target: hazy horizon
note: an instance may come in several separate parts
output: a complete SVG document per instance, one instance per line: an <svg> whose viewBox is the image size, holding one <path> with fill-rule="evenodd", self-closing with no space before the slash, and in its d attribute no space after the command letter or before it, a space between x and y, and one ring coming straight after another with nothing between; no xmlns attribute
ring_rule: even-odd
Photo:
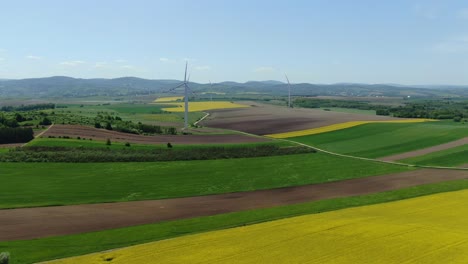
<svg viewBox="0 0 468 264"><path fill-rule="evenodd" d="M468 4L463 1L430 1L402 0L378 3L369 0L349 1L242 1L230 2L200 1L94 1L64 2L56 0L36 1L3 2L3 13L0 19L4 27L0 28L0 79L15 79L63 76L78 78L116 78L130 76L148 79L182 79L185 60L189 62L192 81L201 83L231 81L239 82L273 80L284 82L284 73L288 74L292 82L322 84L349 83L417 85L468 85L468 76L464 70L468 65Z"/></svg>

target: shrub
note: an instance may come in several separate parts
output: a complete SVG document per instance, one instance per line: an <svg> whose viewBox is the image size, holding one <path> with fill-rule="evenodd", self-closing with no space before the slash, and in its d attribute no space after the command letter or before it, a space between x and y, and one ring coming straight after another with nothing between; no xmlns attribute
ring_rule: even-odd
<svg viewBox="0 0 468 264"><path fill-rule="evenodd" d="M10 255L8 252L1 252L0 255L0 264L7 264L9 263Z"/></svg>
<svg viewBox="0 0 468 264"><path fill-rule="evenodd" d="M125 145L126 147L130 147L131 146L129 142L126 142Z"/></svg>
<svg viewBox="0 0 468 264"><path fill-rule="evenodd" d="M111 145L111 141L112 140L108 139L107 138L106 145Z"/></svg>

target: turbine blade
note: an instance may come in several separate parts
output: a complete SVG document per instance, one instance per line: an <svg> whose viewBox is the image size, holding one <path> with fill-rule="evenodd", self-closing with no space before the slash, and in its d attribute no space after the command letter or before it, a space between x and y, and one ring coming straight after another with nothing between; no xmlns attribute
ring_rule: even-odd
<svg viewBox="0 0 468 264"><path fill-rule="evenodd" d="M174 90L183 86L185 84L183 83L182 83L177 86L169 89L165 91L162 92L164 93L168 93Z"/></svg>

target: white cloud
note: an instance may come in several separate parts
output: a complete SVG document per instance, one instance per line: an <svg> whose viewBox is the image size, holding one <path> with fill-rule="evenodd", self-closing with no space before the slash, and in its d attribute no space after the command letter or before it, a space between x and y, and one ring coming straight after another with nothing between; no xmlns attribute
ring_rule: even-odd
<svg viewBox="0 0 468 264"><path fill-rule="evenodd" d="M123 63L128 62L126 60L122 59L118 59L114 61L117 63Z"/></svg>
<svg viewBox="0 0 468 264"><path fill-rule="evenodd" d="M255 67L254 72L261 73L273 72L276 70L273 67L269 66L262 66L257 68L256 69Z"/></svg>
<svg viewBox="0 0 468 264"><path fill-rule="evenodd" d="M67 66L72 66L70 67L78 66L82 64L84 64L87 62L79 60L74 60L76 61L69 61L61 62L60 65Z"/></svg>
<svg viewBox="0 0 468 264"><path fill-rule="evenodd" d="M41 60L42 58L43 57L33 55L29 55L25 57L26 59L35 60Z"/></svg>
<svg viewBox="0 0 468 264"><path fill-rule="evenodd" d="M433 45L432 50L439 53L463 53L468 52L468 36L458 36L460 37L455 37L450 39L446 41L440 42Z"/></svg>
<svg viewBox="0 0 468 264"><path fill-rule="evenodd" d="M94 66L92 67L97 68L105 68L108 64L105 62L96 62Z"/></svg>
<svg viewBox="0 0 468 264"><path fill-rule="evenodd" d="M195 70L202 71L206 71L211 70L211 67L206 65L204 66L197 66L196 65Z"/></svg>

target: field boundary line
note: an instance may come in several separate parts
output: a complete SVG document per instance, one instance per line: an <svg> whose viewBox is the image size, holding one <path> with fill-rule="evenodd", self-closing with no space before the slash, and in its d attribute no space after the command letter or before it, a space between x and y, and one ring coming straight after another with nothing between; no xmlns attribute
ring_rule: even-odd
<svg viewBox="0 0 468 264"><path fill-rule="evenodd" d="M197 126L199 122L200 123L201 122L210 115L209 113L205 113L205 116L204 116L193 124L195 126Z"/></svg>

